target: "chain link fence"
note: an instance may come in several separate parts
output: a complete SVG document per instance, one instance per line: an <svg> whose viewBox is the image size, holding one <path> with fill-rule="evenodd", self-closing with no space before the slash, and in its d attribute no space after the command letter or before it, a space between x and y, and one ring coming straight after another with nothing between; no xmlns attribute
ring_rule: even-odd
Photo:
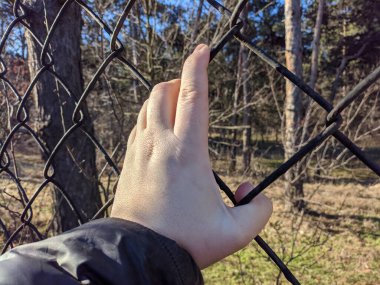
<svg viewBox="0 0 380 285"><path fill-rule="evenodd" d="M116 175L121 174L117 164L95 136L84 127L86 113L82 109L84 103L105 70L113 61L118 60L149 91L152 87L150 83L134 65L124 57L123 52L126 48L118 38L123 25L136 1L132 0L128 1L113 30L82 0L65 0L43 42L35 36L34 32L25 21L29 14L20 0L15 0L14 5L14 19L4 33L0 42L0 83L7 85L18 103L16 121L10 133L7 134L4 141L0 141L0 174L8 176L17 189L17 195L13 198L23 205L23 209L18 226L15 230L10 230L6 222L0 216L0 228L6 238L2 253L13 247L19 237L27 229L31 232L31 241L46 238L38 229L33 220L34 212L32 206L38 196L42 194L48 185L54 185L68 204L78 220L78 225L89 221L81 215L81 205L76 205L66 190L55 179L56 174L53 168L53 162L65 142L75 131L79 130L90 139L98 151L102 153L108 166L112 168ZM360 148L356 145L343 133L339 129L342 122L341 112L355 101L357 97L380 77L380 66L376 69L352 89L343 99L334 106L299 78L257 46L241 32L245 24L240 16L248 1L240 0L232 12L217 1L207 0L207 2L228 19L229 30L212 49L210 61L219 53L226 43L233 41L238 41L279 73L297 86L308 96L317 103L326 114L325 128L316 136L312 138L289 159L282 164L250 191L248 195L237 204L235 200L233 193L214 171L215 178L220 187L236 206L248 203L257 195L264 190L288 170L326 140L332 136L348 149L369 168L380 176L380 166L370 160ZM91 17L110 38L109 53L89 82L83 93L78 97L71 93L67 83L54 71L54 59L49 52L49 47L51 40L59 25L63 25L61 18L70 9L70 5L77 5ZM45 73L50 73L69 94L75 98L75 109L72 115L72 126L66 130L53 150L49 151L39 137L30 124L30 116L27 102L35 85ZM24 94L20 94L16 87L7 77L8 67L1 55L9 36L16 25L22 25L35 39L41 48L40 63L42 67L30 83ZM42 176L44 180L32 195L26 191L22 184L12 161L12 154L10 150L11 143L20 132L26 133L33 138L40 148L46 159ZM291 284L300 284L295 277L281 260L259 235L255 240L281 270ZM103 217L105 212L112 204L112 197L106 201L92 219Z"/></svg>

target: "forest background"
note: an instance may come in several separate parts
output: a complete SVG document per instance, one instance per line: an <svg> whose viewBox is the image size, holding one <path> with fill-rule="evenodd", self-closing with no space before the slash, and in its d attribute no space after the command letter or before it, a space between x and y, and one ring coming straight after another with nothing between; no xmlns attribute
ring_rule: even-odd
<svg viewBox="0 0 380 285"><path fill-rule="evenodd" d="M262 235L304 284L377 284L380 264L380 178L360 162L335 139L330 138L311 153L265 191L274 201L274 215ZM230 41L209 66L210 100L209 148L214 168L232 189L244 180L257 184L326 126L325 111L237 41ZM380 3L376 1L344 0L315 0L306 1L287 0L283 1L250 1L241 16L245 24L242 33L300 77L334 105L380 64ZM205 1L165 1L145 0L136 2L123 25L118 37L125 47L124 56L153 84L179 77L183 61L199 42L213 46L229 29L228 20ZM121 168L129 133L136 121L138 111L150 92L123 65L115 61L104 70L85 102L86 122L83 129L95 137L116 163ZM72 4L57 33L53 35L50 48L54 58L56 71L80 94L90 82L99 67L110 54L110 35L83 9ZM85 218L90 217L112 196L118 176L87 137L78 133L68 140L53 163L59 184L71 195ZM45 75L36 85L27 101L30 125L48 150L52 150L72 122L71 117L75 106L52 76ZM207 284L286 284L286 280L254 242L247 248L205 270L204 274ZM380 110L379 81L364 91L342 114L341 130L373 160L380 164ZM37 64L41 50L23 25L16 25L8 37L0 55L7 67L7 78L23 95L41 66ZM20 129L5 148L11 155L11 167L20 185L31 195L42 183L46 159L28 132ZM54 185L46 185L33 203L33 223L46 238L77 225L76 218ZM25 203L18 190L18 184L5 172L0 172L0 244L4 245L9 237L19 226ZM5 81L0 78L0 146L4 143L17 123L17 108L20 101ZM65 1L28 1L24 4L33 12L26 21L42 40L59 10ZM126 4L125 1L102 0L85 2L113 29ZM12 12L13 0L0 1L0 36L6 35L6 29L15 18ZM15 244L34 240L34 233L27 227L16 236ZM222 3L233 10L238 1L227 0ZM47 94L54 98L47 101Z"/></svg>

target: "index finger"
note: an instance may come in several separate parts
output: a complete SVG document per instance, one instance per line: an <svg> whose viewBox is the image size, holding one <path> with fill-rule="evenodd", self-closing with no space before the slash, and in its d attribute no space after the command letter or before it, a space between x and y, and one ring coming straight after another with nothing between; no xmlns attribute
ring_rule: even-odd
<svg viewBox="0 0 380 285"><path fill-rule="evenodd" d="M174 131L177 137L187 142L198 143L207 146L208 130L208 77L207 70L210 54L210 48L206 45L202 44L197 46L193 53L186 60L183 68L180 91L178 99Z"/></svg>

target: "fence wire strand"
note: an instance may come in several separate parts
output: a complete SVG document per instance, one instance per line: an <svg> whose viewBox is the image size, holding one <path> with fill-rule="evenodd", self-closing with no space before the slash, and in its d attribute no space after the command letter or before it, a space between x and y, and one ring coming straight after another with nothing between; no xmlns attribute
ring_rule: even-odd
<svg viewBox="0 0 380 285"><path fill-rule="evenodd" d="M32 204L48 184L54 185L69 205L73 213L77 217L78 225L86 222L77 206L65 190L55 178L55 174L52 163L57 153L74 131L79 130L87 136L104 157L108 166L110 166L118 177L120 173L116 163L97 139L82 126L85 116L82 110L83 104L107 67L115 60L120 61L135 79L139 80L149 92L152 88L151 84L134 65L125 58L123 54L126 48L118 38L120 32L136 0L128 1L113 30L82 0L66 0L57 14L42 43L26 22L28 14L20 0L15 0L13 10L15 19L9 24L0 41L0 82L7 86L18 101L17 122L3 142L0 141L0 173L6 174L16 186L19 193L19 199L24 208L20 218L21 223L12 233L0 217L0 228L4 234L6 240L2 253L13 247L17 237L23 229L29 228L37 240L45 238L32 222L33 214ZM356 100L360 94L380 77L380 66L376 69L356 86L342 99L334 106L298 77L258 47L247 37L241 33L242 28L247 24L239 17L249 0L240 0L232 11L215 0L206 0L210 5L229 19L229 29L211 49L210 62L221 51L225 44L235 40L246 47L255 54L263 61L297 86L326 112L326 122L325 129L312 138L289 159L282 164L255 187L238 204L235 200L233 193L215 171L214 176L221 190L225 192L235 206L246 204L275 181L288 170L327 139L333 136L347 148L360 160L380 177L380 166L366 156L364 152L343 133L339 129L342 122L341 112ZM62 17L66 11L70 9L70 5L77 5L91 17L110 38L109 53L93 76L82 94L76 94L69 89L68 85L54 70L54 59L49 52L49 45L58 25L62 24ZM29 124L30 116L26 103L31 94L34 87L44 73L50 73L65 90L75 101L76 106L72 116L73 125L64 133L51 153L43 144L39 136ZM12 31L18 25L22 25L30 34L41 48L40 62L42 66L30 83L24 94L20 94L14 84L6 77L8 70L5 61L1 56L4 50L5 45ZM44 180L30 198L20 182L17 172L12 171L11 158L9 148L15 136L23 128L35 141L46 159L43 174ZM293 274L277 255L261 237L257 236L255 240L279 268L290 283L295 284L300 284ZM110 197L92 219L102 217L107 209L112 205L113 197Z"/></svg>

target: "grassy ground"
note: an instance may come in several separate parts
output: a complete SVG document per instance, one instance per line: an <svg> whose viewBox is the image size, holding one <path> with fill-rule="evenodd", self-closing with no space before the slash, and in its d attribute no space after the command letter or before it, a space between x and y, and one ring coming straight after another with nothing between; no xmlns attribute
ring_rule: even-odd
<svg viewBox="0 0 380 285"><path fill-rule="evenodd" d="M379 284L380 252L380 183L376 178L374 183L367 185L363 184L347 183L345 179L343 184L306 184L305 188L309 211L303 215L293 216L284 211L284 206L282 182L278 181L269 187L265 192L272 200L274 204L274 212L268 225L261 235L287 264L302 284ZM249 246L203 271L206 284L287 284L286 280L279 273L276 267L253 241ZM9 208L0 207L0 217L12 233L20 224L19 214L22 208L22 204L11 197L18 192L14 182L8 179L5 175L0 175L0 204ZM38 197L33 205L33 222L43 234L49 228L52 212L52 197L50 189L46 188ZM24 160L24 165L30 163L30 167L24 167L20 176L24 177L21 182L31 196L41 182L42 177L34 174L42 174L43 163L36 164L37 157L30 156ZM248 177L232 176L221 176L233 190ZM30 232L26 229L18 236L17 241L22 242L31 238ZM0 230L0 248L5 240L4 233Z"/></svg>
<svg viewBox="0 0 380 285"><path fill-rule="evenodd" d="M309 200L310 213L294 217L284 212L281 183L279 182L265 192L272 198L274 205L274 212L269 224L261 235L286 263L302 284L378 284L379 279L380 257L380 185L365 186L353 184L337 185L328 184L324 185L308 184L305 188L307 196L312 196ZM253 241L249 246L224 260L208 268L203 272L207 284L287 284L286 280L258 246ZM245 177L223 177L228 184L236 187Z"/></svg>

